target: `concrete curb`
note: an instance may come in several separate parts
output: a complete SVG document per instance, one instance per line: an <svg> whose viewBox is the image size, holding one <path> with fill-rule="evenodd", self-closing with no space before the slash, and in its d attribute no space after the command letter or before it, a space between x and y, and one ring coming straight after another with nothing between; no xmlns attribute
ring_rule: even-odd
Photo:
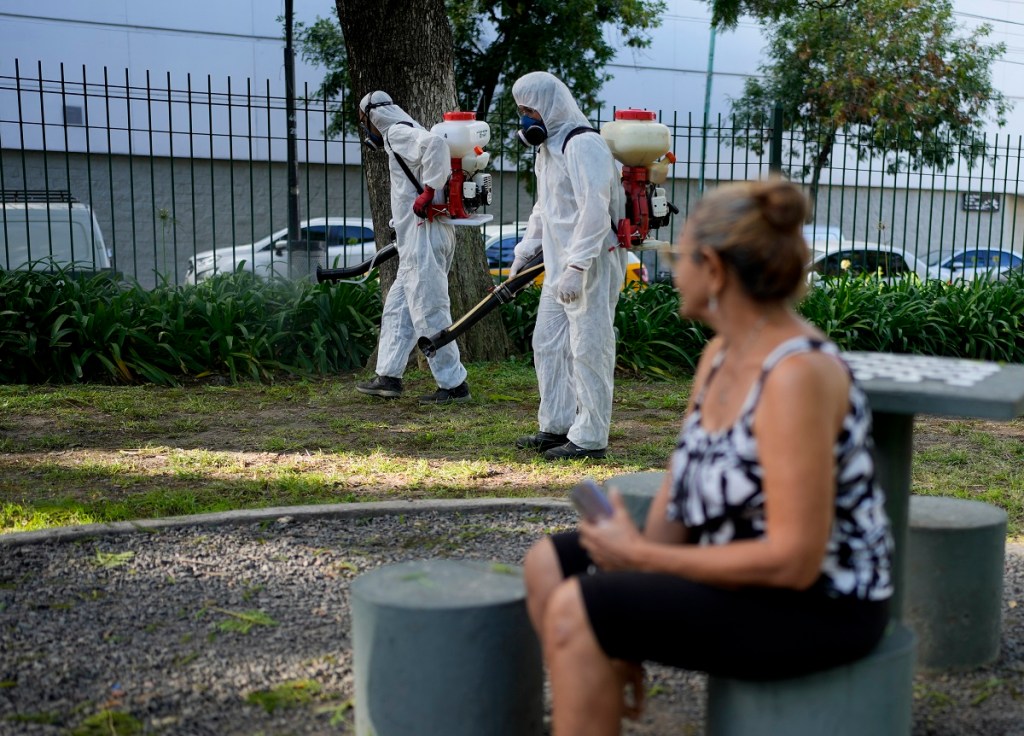
<svg viewBox="0 0 1024 736"><path fill-rule="evenodd" d="M352 519L397 514L419 514L437 511L452 513L481 513L510 510L531 509L566 509L571 507L566 500L551 497L501 498L378 502L274 507L152 519L70 526L34 531L0 534L0 548L47 542L66 542L92 537L143 532L148 533L185 526L213 526L251 523L288 517L294 520L306 520L320 518Z"/></svg>

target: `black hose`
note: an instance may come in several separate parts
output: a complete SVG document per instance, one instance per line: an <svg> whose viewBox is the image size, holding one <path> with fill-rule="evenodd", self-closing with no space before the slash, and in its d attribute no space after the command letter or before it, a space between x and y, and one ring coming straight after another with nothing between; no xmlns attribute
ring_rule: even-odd
<svg viewBox="0 0 1024 736"><path fill-rule="evenodd" d="M455 340L498 306L513 301L515 296L544 272L543 254L541 250L526 263L521 271L495 288L471 310L449 327L432 336L419 338L417 345L427 358L433 357L438 349Z"/></svg>
<svg viewBox="0 0 1024 736"><path fill-rule="evenodd" d="M316 271L316 279L318 283L329 281L337 281L362 275L384 262L398 255L397 244L393 242L376 252L371 258L355 266L329 269L325 269L318 265Z"/></svg>

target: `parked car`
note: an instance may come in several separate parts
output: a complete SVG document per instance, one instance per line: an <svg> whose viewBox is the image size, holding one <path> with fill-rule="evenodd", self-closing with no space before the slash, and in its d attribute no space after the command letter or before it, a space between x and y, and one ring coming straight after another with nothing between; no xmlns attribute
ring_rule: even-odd
<svg viewBox="0 0 1024 736"><path fill-rule="evenodd" d="M888 245L861 241L844 241L842 245L824 250L813 250L811 262L809 266L809 281L813 283L822 278L846 275L852 276L873 275L888 281L909 276L924 279L928 277L928 266L914 255L902 249Z"/></svg>
<svg viewBox="0 0 1024 736"><path fill-rule="evenodd" d="M804 225L802 231L809 248L813 251L817 250L822 251L835 249L847 242L841 232L840 227L815 224ZM659 283L673 283L671 260L667 253L652 250L642 252L638 255L648 271L651 281Z"/></svg>
<svg viewBox="0 0 1024 736"><path fill-rule="evenodd" d="M195 284L219 273L231 273L244 262L244 268L263 278L275 276L286 277L288 273L288 231L286 227L252 244L221 247L199 253L189 259L183 283ZM326 245L326 265L330 268L350 267L369 259L376 250L372 222L356 218L322 217L300 222L300 240Z"/></svg>
<svg viewBox="0 0 1024 736"><path fill-rule="evenodd" d="M1016 265L1005 269L998 276L997 280L1001 282L1006 282L1014 278L1019 278L1024 272L1024 261Z"/></svg>
<svg viewBox="0 0 1024 736"><path fill-rule="evenodd" d="M514 247L522 238L527 226L527 222L516 222L485 228L485 249L492 276L497 284L506 279L514 257ZM647 269L634 252L627 252L626 283L635 282L643 284L649 283ZM541 284L545 274L541 274L534 283Z"/></svg>
<svg viewBox="0 0 1024 736"><path fill-rule="evenodd" d="M809 248L813 250L826 251L842 245L847 242L841 232L840 228L836 226L821 225L813 223L802 226L802 232Z"/></svg>
<svg viewBox="0 0 1024 736"><path fill-rule="evenodd" d="M111 268L110 254L97 221L90 207L63 190L0 190L0 271L31 268L48 270L53 267L72 267L76 272L85 273L109 272Z"/></svg>
<svg viewBox="0 0 1024 736"><path fill-rule="evenodd" d="M958 280L970 281L980 278L998 278L999 273L1020 265L1024 260L1021 255L1006 250L996 249L976 248L961 251L941 259L939 263L931 267L930 273L932 277L951 283Z"/></svg>

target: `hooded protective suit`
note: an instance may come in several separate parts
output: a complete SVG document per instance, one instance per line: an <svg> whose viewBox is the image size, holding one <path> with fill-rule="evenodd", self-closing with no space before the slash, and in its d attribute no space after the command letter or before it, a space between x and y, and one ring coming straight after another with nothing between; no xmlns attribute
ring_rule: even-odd
<svg viewBox="0 0 1024 736"><path fill-rule="evenodd" d="M625 204L619 174L608 146L599 134L585 133L573 136L563 150L563 143L574 128L591 126L563 82L547 72L532 72L515 81L512 91L516 103L539 112L549 137L536 150L537 199L523 240L515 247L516 260L530 257L543 247L545 274L533 339L534 359L540 390L539 425L542 432L568 435L569 441L584 449L604 449L607 445L613 397L615 355L614 310L624 278L626 259L610 226L624 216ZM566 304L558 298L559 292L571 294L575 291L579 296Z"/></svg>
<svg viewBox="0 0 1024 736"><path fill-rule="evenodd" d="M454 227L437 221L429 222L416 216L413 211L413 204L419 193L398 162L397 156L401 157L421 186L431 186L437 193L434 201L441 201L443 187L450 173L450 156L448 146L442 138L426 130L416 122L384 92L376 91L364 96L359 107L381 133L389 160L391 206L399 256L399 267L395 281L388 294L383 311L376 374L401 378L419 336L434 334L452 325L447 279L455 251ZM455 388L465 381L468 372L461 363L457 345L453 342L440 348L428 362L438 386L443 389Z"/></svg>

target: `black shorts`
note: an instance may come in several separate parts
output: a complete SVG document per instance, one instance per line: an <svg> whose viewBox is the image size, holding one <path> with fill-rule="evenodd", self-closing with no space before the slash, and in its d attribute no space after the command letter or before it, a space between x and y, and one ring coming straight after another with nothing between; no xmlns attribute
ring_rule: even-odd
<svg viewBox="0 0 1024 736"><path fill-rule="evenodd" d="M578 576L589 621L601 647L612 658L636 662L652 661L719 676L746 679L770 679L797 676L851 662L869 653L881 638L889 621L889 602L829 597L819 585L805 591L753 587L726 589L693 582L674 575L634 572L603 572L595 570L587 552L580 546L578 532L569 532L551 536L565 577Z"/></svg>

